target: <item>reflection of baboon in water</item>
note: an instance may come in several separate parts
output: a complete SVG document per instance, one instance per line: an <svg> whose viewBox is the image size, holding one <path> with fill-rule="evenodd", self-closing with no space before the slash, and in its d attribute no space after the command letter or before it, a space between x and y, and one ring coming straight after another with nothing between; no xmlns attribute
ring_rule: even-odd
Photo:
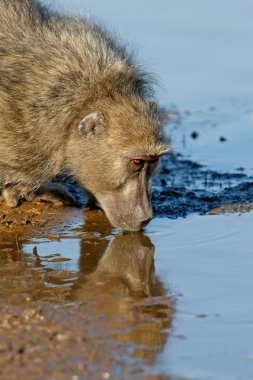
<svg viewBox="0 0 253 380"><path fill-rule="evenodd" d="M162 295L163 291L158 285L154 276L154 247L149 238L142 234L121 234L116 236L111 242L105 241L101 241L101 250L94 246L96 253L95 258L96 264L94 261L94 251L91 255L91 243L84 240L82 243L82 249L80 261L80 268L84 281L87 285L94 280L95 284L97 278L104 278L104 282L105 286L115 286L120 295L141 296ZM93 267L86 266L88 261ZM100 286L98 291L101 291ZM119 290L122 289L123 293Z"/></svg>
<svg viewBox="0 0 253 380"><path fill-rule="evenodd" d="M137 344L141 344L146 347L137 351L138 356L144 357L153 360L155 356L167 342L168 336L163 330L170 328L173 316L173 301L166 296L166 291L163 285L155 275L154 256L154 246L148 237L142 234L122 234L115 236L111 242L102 239L98 245L94 245L89 241L83 240L81 244L80 270L81 274L79 280L72 289L71 299L92 302L96 311L105 315L107 329L118 328L120 340ZM129 333L122 333L121 330L128 329Z"/></svg>
<svg viewBox="0 0 253 380"><path fill-rule="evenodd" d="M104 316L98 323L106 334L118 337L121 341L133 343L138 356L144 357L152 362L155 358L157 353L162 350L168 339L168 333L163 331L170 329L174 311L174 305L172 300L166 296L166 291L161 281L155 276L154 255L155 248L148 237L140 233L130 234L118 234L110 241L102 237L94 237L94 220L89 220L85 225L86 234L81 243L81 248L79 264L80 270L79 278L73 283L66 287L66 280L61 281L57 276L58 270L49 269L47 261L40 260L40 249L38 245L38 255L22 255L22 244L17 241L14 235L6 241L0 239L0 248L4 252L0 258L2 264L6 263L6 269L11 269L4 284L6 293L14 297L18 287L13 285L13 279L20 281L19 293L29 297L33 300L38 299L47 299L56 300L56 293L64 303L66 299L84 302L87 314L91 311L94 318L100 315ZM111 228L108 223L100 226L104 236L110 236ZM8 262L20 261L24 265L8 267ZM46 274L47 281L42 280ZM62 292L63 287L67 292ZM35 270L39 266L39 271ZM20 254L17 253L20 248Z"/></svg>

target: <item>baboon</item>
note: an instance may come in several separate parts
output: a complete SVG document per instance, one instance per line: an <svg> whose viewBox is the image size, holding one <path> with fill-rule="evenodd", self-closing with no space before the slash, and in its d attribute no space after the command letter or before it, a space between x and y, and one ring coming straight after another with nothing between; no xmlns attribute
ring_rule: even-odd
<svg viewBox="0 0 253 380"><path fill-rule="evenodd" d="M74 198L63 185L51 182L59 172L71 176L87 191L89 205L97 204L104 210L112 225L127 230L141 230L152 217L152 208L150 203L151 185L151 175L161 155L168 151L169 144L163 130L161 113L153 101L154 97L152 77L136 63L133 55L119 39L113 36L101 26L90 19L54 12L35 0L0 0L0 184L5 201L11 207L17 207L22 200L46 199L53 201L60 201L65 204L74 203Z"/></svg>

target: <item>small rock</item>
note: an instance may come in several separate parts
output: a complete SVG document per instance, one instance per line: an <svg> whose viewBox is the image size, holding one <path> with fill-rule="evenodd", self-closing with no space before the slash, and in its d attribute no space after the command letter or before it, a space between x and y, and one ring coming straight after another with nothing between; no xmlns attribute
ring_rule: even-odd
<svg viewBox="0 0 253 380"><path fill-rule="evenodd" d="M194 130L191 134L192 139L197 139L199 136L199 134L195 131Z"/></svg>

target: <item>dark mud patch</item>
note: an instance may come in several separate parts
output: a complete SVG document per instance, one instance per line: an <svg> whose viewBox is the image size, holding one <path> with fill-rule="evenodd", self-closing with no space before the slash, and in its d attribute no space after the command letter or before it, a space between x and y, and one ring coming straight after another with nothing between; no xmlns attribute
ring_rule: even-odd
<svg viewBox="0 0 253 380"><path fill-rule="evenodd" d="M222 212L244 212L252 209L253 193L253 178L241 173L222 173L210 170L206 167L185 158L180 154L173 153L163 159L161 172L154 182L153 203L155 215L159 217L167 217L171 218L184 217L188 214L193 212L203 214L207 213L215 208L217 213L220 207Z"/></svg>

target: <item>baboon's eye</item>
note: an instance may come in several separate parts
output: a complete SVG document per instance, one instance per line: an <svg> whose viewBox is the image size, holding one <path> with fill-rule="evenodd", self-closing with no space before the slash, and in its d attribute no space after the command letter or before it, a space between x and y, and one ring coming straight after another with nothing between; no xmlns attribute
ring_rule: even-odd
<svg viewBox="0 0 253 380"><path fill-rule="evenodd" d="M145 160L139 159L135 159L134 162L135 165L138 166L143 165L144 161Z"/></svg>
<svg viewBox="0 0 253 380"><path fill-rule="evenodd" d="M146 162L142 159L133 159L132 162L132 168L134 172L137 172L141 170L144 165L144 162Z"/></svg>

